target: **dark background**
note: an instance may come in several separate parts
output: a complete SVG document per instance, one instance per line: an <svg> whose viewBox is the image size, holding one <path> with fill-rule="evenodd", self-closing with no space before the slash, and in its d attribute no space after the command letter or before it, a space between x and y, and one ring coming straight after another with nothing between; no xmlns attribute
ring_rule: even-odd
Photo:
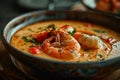
<svg viewBox="0 0 120 80"><path fill-rule="evenodd" d="M0 52L0 80L26 80L28 79L27 76L24 76L23 73L22 73L17 69L16 68L12 63L9 56L8 55L7 51L5 50L3 44L2 46L0 42L0 49L1 47ZM10 20L17 16L19 16L19 15L24 13L26 12L28 11L26 11L17 4L17 0L0 0L0 29L4 27Z"/></svg>
<svg viewBox="0 0 120 80"><path fill-rule="evenodd" d="M19 71L12 63L9 56L8 57L8 53L5 49L0 40L0 49L1 47L0 52L0 80L29 80L29 78ZM0 0L0 29L3 28L4 28L4 27L9 21L15 17L20 15L21 14L28 12L29 11L26 11L17 4L17 0Z"/></svg>
<svg viewBox="0 0 120 80"><path fill-rule="evenodd" d="M0 27L4 27L9 21L15 17L28 12L39 10L48 10L48 8L40 8L36 9L34 8L30 8L23 6L19 5L19 4L18 0L0 0ZM64 10L62 9L66 10L64 9L68 10L69 10L69 9L71 6L67 8L57 8L57 10ZM70 0L74 2L73 3L82 1L80 0ZM53 1L54 0L49 0L49 3L52 3ZM48 4L47 6L49 6Z"/></svg>
<svg viewBox="0 0 120 80"><path fill-rule="evenodd" d="M31 12L29 11L34 11L34 9L32 10L33 9L28 9L24 8L18 4L17 0L0 0L0 27L4 27L9 21L15 17L20 15L24 13Z"/></svg>

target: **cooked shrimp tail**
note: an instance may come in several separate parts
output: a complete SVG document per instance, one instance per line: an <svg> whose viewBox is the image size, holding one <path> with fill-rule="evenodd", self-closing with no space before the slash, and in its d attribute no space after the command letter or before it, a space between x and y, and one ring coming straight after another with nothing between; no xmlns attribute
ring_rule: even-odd
<svg viewBox="0 0 120 80"><path fill-rule="evenodd" d="M48 55L55 58L67 60L74 59L80 56L79 52L80 48L81 48L79 43L70 35L66 32L62 30L58 30L60 31L56 31L52 34L54 35L45 40L41 46L41 50Z"/></svg>

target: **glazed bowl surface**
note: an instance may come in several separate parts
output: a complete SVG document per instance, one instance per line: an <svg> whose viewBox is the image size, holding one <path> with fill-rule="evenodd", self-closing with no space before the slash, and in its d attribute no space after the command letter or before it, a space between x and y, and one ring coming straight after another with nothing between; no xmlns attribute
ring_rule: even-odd
<svg viewBox="0 0 120 80"><path fill-rule="evenodd" d="M8 23L1 31L1 38L5 46L9 52L12 60L15 65L21 70L28 75L29 75L35 78L39 79L40 74L39 73L43 71L44 72L50 73L67 76L69 77L82 78L89 78L96 79L104 77L116 70L120 68L120 54L116 53L113 54L115 55L110 56L106 59L101 61L81 62L65 62L55 61L47 59L41 58L36 57L18 50L12 46L11 47L10 40L11 36L15 33L14 32L27 25L29 25L35 23L39 21L54 20L75 20L89 22L96 24L103 25L119 33L120 33L120 21L119 17L103 14L96 12L91 11L87 12L79 11L34 11L36 12L32 12L24 14L15 18Z"/></svg>

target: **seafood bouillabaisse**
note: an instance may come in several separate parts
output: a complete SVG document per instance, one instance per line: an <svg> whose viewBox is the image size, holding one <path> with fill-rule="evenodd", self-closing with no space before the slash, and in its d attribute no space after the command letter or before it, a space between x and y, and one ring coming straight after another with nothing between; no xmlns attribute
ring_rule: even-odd
<svg viewBox="0 0 120 80"><path fill-rule="evenodd" d="M42 57L48 59L64 61L75 61L79 62L84 61L89 61L104 60L111 52L113 48L113 46L117 46L114 44L120 40L119 35L119 34L111 30L100 26L95 24L85 22L75 21L59 20L57 21L44 21L39 22L26 26L23 28L14 33L14 34L11 38L11 45L20 50L27 53L37 57Z"/></svg>

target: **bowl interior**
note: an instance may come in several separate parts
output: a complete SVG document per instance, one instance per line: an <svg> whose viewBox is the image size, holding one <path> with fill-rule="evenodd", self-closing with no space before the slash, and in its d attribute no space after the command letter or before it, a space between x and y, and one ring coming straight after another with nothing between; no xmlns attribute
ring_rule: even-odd
<svg viewBox="0 0 120 80"><path fill-rule="evenodd" d="M91 11L89 12L73 11L35 11L37 12L33 12L22 15L14 19L7 24L3 31L3 36L5 40L8 44L10 44L10 40L12 35L18 30L21 28L26 27L24 26L29 25L39 21L54 20L75 20L89 22L100 25L103 25L117 32L119 32L120 28L120 19L117 17L104 14ZM113 50L114 56L113 54L108 57L109 60L109 58L120 57L120 53L119 55L120 52L119 47L120 49L120 45L119 43L118 52L114 52Z"/></svg>

